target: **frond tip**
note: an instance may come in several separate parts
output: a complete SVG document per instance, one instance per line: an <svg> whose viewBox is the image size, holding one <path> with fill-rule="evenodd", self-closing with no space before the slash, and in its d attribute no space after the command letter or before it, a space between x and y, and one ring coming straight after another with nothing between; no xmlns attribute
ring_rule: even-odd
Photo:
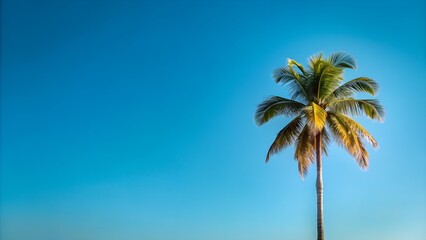
<svg viewBox="0 0 426 240"><path fill-rule="evenodd" d="M349 54L342 52L338 52L330 55L330 56L328 59L333 65L337 67L344 68L356 69L356 62L354 58Z"/></svg>

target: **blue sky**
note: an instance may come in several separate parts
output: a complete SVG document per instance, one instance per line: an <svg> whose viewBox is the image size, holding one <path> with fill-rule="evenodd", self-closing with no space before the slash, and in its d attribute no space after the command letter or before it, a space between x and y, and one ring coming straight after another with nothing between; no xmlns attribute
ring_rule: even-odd
<svg viewBox="0 0 426 240"><path fill-rule="evenodd" d="M370 169L361 171L347 153L334 144L324 162L324 192L325 230L327 239L355 239L420 240L426 238L426 148L424 120L426 65L426 7L424 1L361 1L353 2L279 1L18 1L3 0L1 11L1 101L0 238L6 240L144 239L148 240L287 239L314 239L316 235L315 176L313 167L303 182L299 177L291 148L273 157L268 165L264 163L265 154L276 134L289 119L278 118L261 127L256 126L253 118L256 105L269 95L289 96L286 89L271 80L272 71L285 63L287 56L304 63L311 54L344 51L351 53L358 60L358 70L345 72L346 79L364 76L374 78L381 86L378 97L387 110L384 124L359 119L381 144L378 151L370 149Z"/></svg>

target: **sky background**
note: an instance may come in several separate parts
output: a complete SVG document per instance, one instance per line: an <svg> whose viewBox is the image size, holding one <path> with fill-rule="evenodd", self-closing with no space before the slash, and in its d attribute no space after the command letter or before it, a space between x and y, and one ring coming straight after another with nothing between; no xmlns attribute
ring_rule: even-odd
<svg viewBox="0 0 426 240"><path fill-rule="evenodd" d="M386 109L386 121L381 123L358 119L380 142L380 150L374 151L370 146L370 169L362 172L352 158L336 145L331 145L329 156L324 161L324 207L325 235L328 240L426 239L426 130L425 126L426 82L426 7L424 1L284 1L41 1L2 0L1 5L1 113L0 236L2 240L202 240L316 239L315 169L311 167L307 177L302 181L298 174L292 147L273 157L268 165L264 163L265 155L276 134L288 120L282 116L261 127L254 125L254 114L257 104L270 95L288 96L287 89L273 82L270 74L290 57L304 64L309 56L319 52L326 54L337 51L349 51L357 60L359 69L346 71L345 79L363 76L374 78L381 86L378 97Z"/></svg>

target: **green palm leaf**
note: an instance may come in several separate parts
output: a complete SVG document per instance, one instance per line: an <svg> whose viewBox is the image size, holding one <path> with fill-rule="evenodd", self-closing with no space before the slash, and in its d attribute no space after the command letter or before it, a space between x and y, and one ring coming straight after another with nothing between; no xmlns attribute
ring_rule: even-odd
<svg viewBox="0 0 426 240"><path fill-rule="evenodd" d="M328 96L337 88L338 88L340 83L343 78L342 77L343 70L332 65L330 65L325 68L324 69L321 74L319 79L317 91L317 99L318 97L320 103Z"/></svg>
<svg viewBox="0 0 426 240"><path fill-rule="evenodd" d="M271 155L272 155L278 152L288 146L294 143L294 142L298 136L303 126L303 120L301 116L298 116L289 123L277 134L276 138L270 147L267 154L266 158L266 162L268 162Z"/></svg>
<svg viewBox="0 0 426 240"><path fill-rule="evenodd" d="M301 76L295 72L292 68L288 67L281 67L273 71L272 77L276 83L281 83L288 86L290 91L291 98L296 100L296 99L304 101L308 101L308 95L306 89L306 85L305 78L303 75Z"/></svg>
<svg viewBox="0 0 426 240"><path fill-rule="evenodd" d="M378 89L378 84L372 79L364 77L360 77L347 82L339 87L332 93L330 95L328 98L328 101L331 101L331 99L346 98L350 97L353 94L357 92L365 92L374 95L377 93Z"/></svg>
<svg viewBox="0 0 426 240"><path fill-rule="evenodd" d="M299 102L292 100L276 96L271 96L258 105L255 115L255 120L258 125L261 125L267 122L274 117L278 115L294 116L300 113L305 106L305 105Z"/></svg>
<svg viewBox="0 0 426 240"><path fill-rule="evenodd" d="M309 62L310 72L312 76L314 76L319 75L320 71L320 66L324 61L323 54L321 53L313 55L309 58Z"/></svg>
<svg viewBox="0 0 426 240"><path fill-rule="evenodd" d="M342 68L346 68L355 69L356 67L356 62L354 58L349 54L342 52L336 52L338 53L334 53L329 56L328 61L334 65L334 66Z"/></svg>
<svg viewBox="0 0 426 240"><path fill-rule="evenodd" d="M372 99L357 99L350 98L346 99L337 100L332 102L328 104L328 109L335 113L350 114L355 116L364 115L374 120L383 121L384 114L384 110L382 106L378 100Z"/></svg>

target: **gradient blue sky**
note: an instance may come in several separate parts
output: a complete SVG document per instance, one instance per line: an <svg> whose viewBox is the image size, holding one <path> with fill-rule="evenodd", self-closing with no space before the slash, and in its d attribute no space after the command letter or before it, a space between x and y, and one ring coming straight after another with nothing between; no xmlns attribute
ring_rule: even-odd
<svg viewBox="0 0 426 240"><path fill-rule="evenodd" d="M291 148L275 156L267 166L263 160L270 144L287 119L279 118L260 128L254 124L253 116L257 104L269 95L287 96L287 90L271 81L271 72L290 57L304 63L310 55L320 52L348 51L358 60L358 70L345 72L345 77L370 76L382 85L378 97L386 108L386 121L382 124L360 118L361 123L375 135L381 146L377 152L371 149L371 164L368 171L361 171L349 156L335 145L331 145L331 153L324 163L324 201L326 238L330 240L426 239L426 142L425 138L426 38L426 7L424 1L358 1L354 2L278 1L48 1L3 0L1 8L1 138L0 215L2 240L137 240L201 240L314 239L316 235L315 175L312 167L304 182L299 177Z"/></svg>

